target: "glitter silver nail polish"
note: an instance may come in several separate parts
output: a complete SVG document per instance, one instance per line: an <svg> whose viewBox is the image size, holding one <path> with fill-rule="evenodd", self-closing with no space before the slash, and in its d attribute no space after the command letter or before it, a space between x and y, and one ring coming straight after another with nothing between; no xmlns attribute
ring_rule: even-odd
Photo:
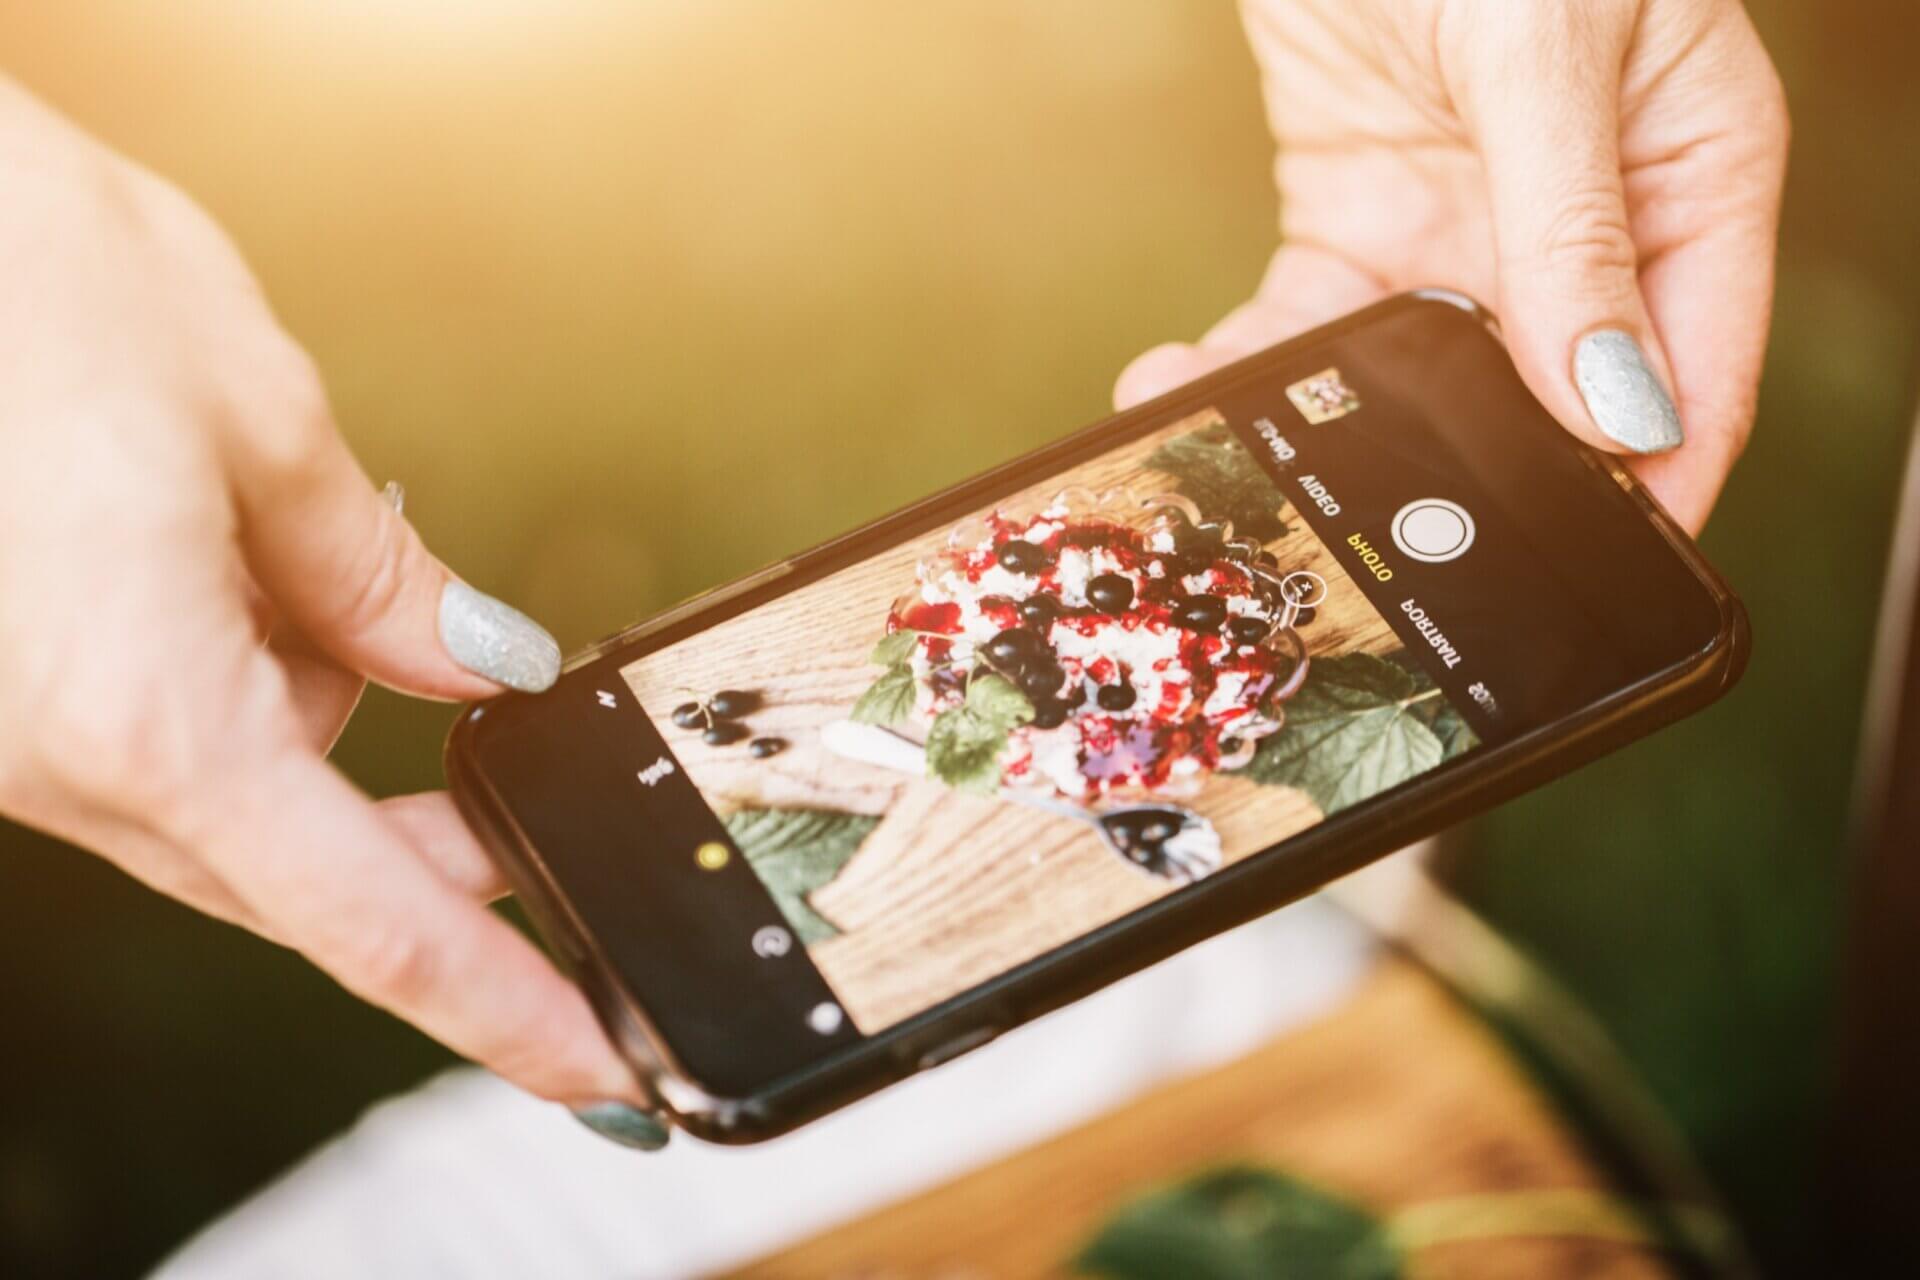
<svg viewBox="0 0 1920 1280"><path fill-rule="evenodd" d="M573 1114L580 1123L600 1136L625 1147L645 1151L658 1151L668 1144L671 1132L663 1122L651 1114L625 1103L609 1102L573 1108Z"/></svg>
<svg viewBox="0 0 1920 1280"><path fill-rule="evenodd" d="M380 492L379 497L397 513L404 516L405 500L405 488L399 481L389 481Z"/></svg>
<svg viewBox="0 0 1920 1280"><path fill-rule="evenodd" d="M1665 452L1683 443L1684 433L1675 405L1649 364L1638 342L1625 331L1608 329L1590 333L1577 344L1574 357L1574 380L1597 426L1611 439L1640 454Z"/></svg>
<svg viewBox="0 0 1920 1280"><path fill-rule="evenodd" d="M553 637L525 614L461 582L449 581L443 591L438 613L438 626L442 642L452 659L469 670L512 689L532 693L544 691L558 678L562 653Z"/></svg>

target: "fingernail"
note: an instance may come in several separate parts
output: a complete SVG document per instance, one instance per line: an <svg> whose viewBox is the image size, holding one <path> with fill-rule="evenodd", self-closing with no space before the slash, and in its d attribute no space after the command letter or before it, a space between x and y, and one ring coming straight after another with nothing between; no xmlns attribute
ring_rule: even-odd
<svg viewBox="0 0 1920 1280"><path fill-rule="evenodd" d="M1577 344L1574 359L1574 380L1597 426L1611 439L1640 454L1665 452L1682 444L1685 436L1674 403L1649 364L1638 342L1625 331L1609 329L1591 332Z"/></svg>
<svg viewBox="0 0 1920 1280"><path fill-rule="evenodd" d="M397 513L404 515L405 497L405 488L397 481L390 481L382 488L379 497Z"/></svg>
<svg viewBox="0 0 1920 1280"><path fill-rule="evenodd" d="M472 672L516 690L535 694L549 688L558 677L562 653L553 637L525 614L461 582L449 581L443 591L438 614L438 627L443 644L454 661Z"/></svg>
<svg viewBox="0 0 1920 1280"><path fill-rule="evenodd" d="M662 1121L645 1111L625 1103L607 1102L574 1108L572 1113L580 1123L600 1136L621 1146L644 1151L658 1151L668 1144L671 1132Z"/></svg>

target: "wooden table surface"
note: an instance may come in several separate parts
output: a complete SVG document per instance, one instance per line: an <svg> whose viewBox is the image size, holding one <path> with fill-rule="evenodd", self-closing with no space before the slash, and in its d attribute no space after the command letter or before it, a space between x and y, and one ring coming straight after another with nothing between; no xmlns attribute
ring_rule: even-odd
<svg viewBox="0 0 1920 1280"><path fill-rule="evenodd" d="M771 1280L972 1280L1073 1274L1069 1264L1115 1210L1143 1192L1221 1165L1256 1166L1303 1179L1390 1222L1421 1223L1430 1241L1408 1252L1404 1274L1424 1280L1588 1277L1627 1280L1683 1274L1641 1236L1641 1219L1609 1197L1607 1178L1491 1034L1425 973L1402 961L1388 960L1344 1008L1223 1067L1179 1081L1058 1137L729 1274ZM1485 1209L1473 1230L1458 1229L1474 1205Z"/></svg>

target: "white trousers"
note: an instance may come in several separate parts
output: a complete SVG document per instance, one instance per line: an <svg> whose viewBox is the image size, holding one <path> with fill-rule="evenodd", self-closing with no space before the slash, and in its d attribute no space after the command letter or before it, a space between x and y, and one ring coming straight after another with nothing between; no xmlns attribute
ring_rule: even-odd
<svg viewBox="0 0 1920 1280"><path fill-rule="evenodd" d="M623 1150L589 1133L558 1106L537 1100L476 1069L451 1070L409 1094L377 1105L354 1126L192 1240L159 1270L169 1280L341 1277L685 1277L744 1261L1043 1139L1173 1078L1229 1060L1339 1003L1369 967L1375 945L1367 933L1327 902L1311 899L1207 942L977 1051L778 1140L748 1148L719 1148L679 1136L658 1155Z"/></svg>

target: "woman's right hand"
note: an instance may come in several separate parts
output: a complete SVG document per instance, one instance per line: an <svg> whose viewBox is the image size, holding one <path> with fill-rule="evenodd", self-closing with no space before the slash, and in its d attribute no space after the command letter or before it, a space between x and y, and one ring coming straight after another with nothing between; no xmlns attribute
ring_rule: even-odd
<svg viewBox="0 0 1920 1280"><path fill-rule="evenodd" d="M578 1104L644 1100L579 993L485 904L504 887L443 794L372 803L323 760L368 678L425 698L465 699L550 685L560 665L555 642L524 616L458 582L368 481L338 436L312 364L275 321L257 284L220 230L182 194L93 142L3 78L0 85L0 551L0 812L96 852L160 891L300 951L350 989L537 1094Z"/></svg>
<svg viewBox="0 0 1920 1280"><path fill-rule="evenodd" d="M1543 405L1576 436L1595 448L1631 455L1640 478L1686 528L1698 533L1752 428L1773 290L1773 257L1790 128L1780 82L1739 0L1241 0L1276 142L1281 242L1255 295L1194 344L1166 344L1139 357L1120 379L1115 398L1123 408L1396 291L1444 284L1495 305L1516 368Z"/></svg>

